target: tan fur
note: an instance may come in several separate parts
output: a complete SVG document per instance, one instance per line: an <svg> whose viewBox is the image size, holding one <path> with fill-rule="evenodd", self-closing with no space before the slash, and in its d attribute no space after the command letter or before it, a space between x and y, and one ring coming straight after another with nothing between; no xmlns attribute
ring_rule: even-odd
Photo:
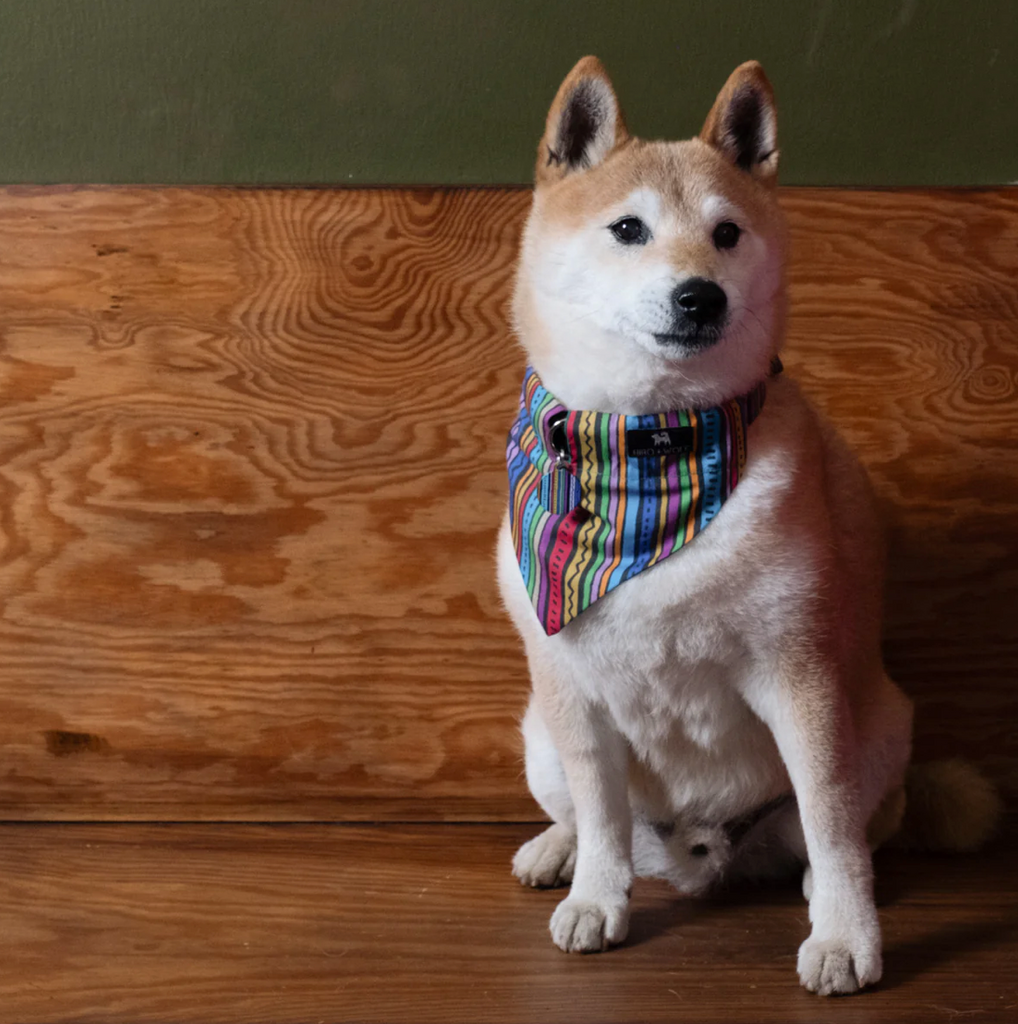
<svg viewBox="0 0 1018 1024"><path fill-rule="evenodd" d="M806 863L813 932L799 950L801 983L822 994L849 992L879 979L882 967L870 851L899 827L959 847L984 837L993 802L966 773L955 770L910 775L907 791L925 826L913 825L904 797L912 705L884 672L880 650L882 544L868 479L846 445L786 377L770 382L766 408L750 430L748 463L737 489L713 522L690 544L603 598L552 638L543 634L523 585L506 522L499 537L499 578L503 599L526 645L534 692L523 724L528 784L554 824L518 851L513 870L526 885L573 885L551 919L552 939L566 951L595 951L623 941L633 874L666 878L683 891L703 892L723 878L771 876ZM722 90L698 138L679 143L645 142L629 135L607 74L595 58L584 58L567 77L552 105L538 153L534 203L525 229L514 300L515 325L521 342L546 386L569 408L632 414L714 405L744 393L766 376L784 335L786 230L774 189L778 159L773 91L758 63L742 64ZM728 301L722 335L707 347L672 345L667 322L686 278L703 278L722 286ZM733 844L724 825L791 790L798 797ZM634 217L650 226L643 243L623 246L609 234L615 220ZM726 220L742 231L735 247L718 247L713 231ZM966 818L960 797L970 797L976 809Z"/></svg>
<svg viewBox="0 0 1018 1024"><path fill-rule="evenodd" d="M969 764L958 759L911 765L906 776L907 801L899 830L891 840L891 845L902 848L933 851L969 852L979 849L990 839L999 824L1003 808L1002 801L992 785Z"/></svg>
<svg viewBox="0 0 1018 1024"><path fill-rule="evenodd" d="M755 61L747 61L735 69L720 92L701 130L700 138L719 151L730 154L730 141L724 116L732 107L740 91L757 90L765 96L765 104L772 112L775 107L774 91L760 64ZM776 146L776 117L773 122L770 126L773 137L767 158L748 169L749 173L758 180L770 186L777 185L778 152Z"/></svg>
<svg viewBox="0 0 1018 1024"><path fill-rule="evenodd" d="M562 83L548 113L545 133L539 145L535 169L535 181L540 185L545 186L565 177L568 173L557 153L559 128L565 106L578 85L582 83L598 83L603 89L606 97L616 104L617 117L611 133L609 149L618 149L630 138L609 78L601 62L595 56L588 56L581 59Z"/></svg>

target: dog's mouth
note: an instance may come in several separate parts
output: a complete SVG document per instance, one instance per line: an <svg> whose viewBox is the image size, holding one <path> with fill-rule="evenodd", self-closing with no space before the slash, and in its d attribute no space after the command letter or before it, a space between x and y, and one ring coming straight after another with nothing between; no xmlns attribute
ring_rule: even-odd
<svg viewBox="0 0 1018 1024"><path fill-rule="evenodd" d="M690 351L698 351L711 347L722 339L724 332L724 324L707 324L705 325L693 325L677 327L666 333L655 333L654 338L662 346Z"/></svg>

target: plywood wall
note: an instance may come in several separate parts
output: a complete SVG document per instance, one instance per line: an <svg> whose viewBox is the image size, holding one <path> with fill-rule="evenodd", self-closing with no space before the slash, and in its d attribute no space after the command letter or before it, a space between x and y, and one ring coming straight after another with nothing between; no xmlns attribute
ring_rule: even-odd
<svg viewBox="0 0 1018 1024"><path fill-rule="evenodd" d="M0 814L13 819L528 819L538 814L524 789L516 730L526 688L525 664L494 592L492 546L504 496L502 451L523 362L505 325L515 246L528 199L523 191L251 191L126 189L7 190L0 203ZM874 474L893 538L886 654L893 672L919 703L917 748L922 756L960 754L977 760L1012 793L1018 788L1018 227L1015 192L840 192L793 190L784 193L794 232L793 305L786 366L847 434Z"/></svg>

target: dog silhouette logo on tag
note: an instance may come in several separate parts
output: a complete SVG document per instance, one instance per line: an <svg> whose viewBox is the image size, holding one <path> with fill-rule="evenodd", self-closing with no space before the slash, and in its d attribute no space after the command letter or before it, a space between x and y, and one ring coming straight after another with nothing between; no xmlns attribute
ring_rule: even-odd
<svg viewBox="0 0 1018 1024"><path fill-rule="evenodd" d="M628 457L636 458L645 457L661 457L690 453L694 448L694 433L692 427L662 427L651 429L631 429L626 432L626 453Z"/></svg>

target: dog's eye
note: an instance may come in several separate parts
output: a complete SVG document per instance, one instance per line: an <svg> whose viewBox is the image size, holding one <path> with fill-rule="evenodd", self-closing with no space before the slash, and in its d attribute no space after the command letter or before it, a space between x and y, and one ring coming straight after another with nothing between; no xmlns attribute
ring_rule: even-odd
<svg viewBox="0 0 1018 1024"><path fill-rule="evenodd" d="M626 245L645 244L650 238L649 230L642 220L636 217L627 216L610 225L610 229L616 239Z"/></svg>
<svg viewBox="0 0 1018 1024"><path fill-rule="evenodd" d="M718 224L713 233L713 242L716 248L720 250L730 249L735 247L741 235L741 229L733 222L728 221Z"/></svg>

